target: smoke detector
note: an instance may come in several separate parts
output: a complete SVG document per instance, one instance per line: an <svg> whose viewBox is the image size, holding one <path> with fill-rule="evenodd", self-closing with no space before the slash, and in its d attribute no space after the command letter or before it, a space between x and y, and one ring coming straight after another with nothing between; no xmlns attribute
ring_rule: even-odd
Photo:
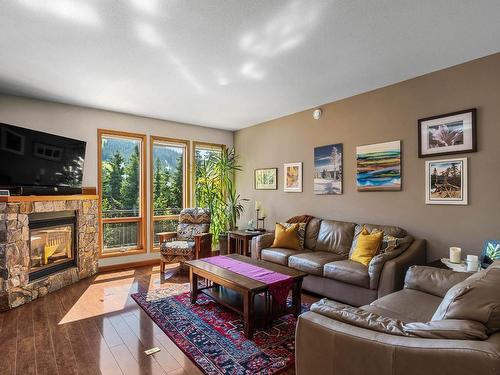
<svg viewBox="0 0 500 375"><path fill-rule="evenodd" d="M322 114L322 109L320 108L318 108L314 110L312 115L313 119L318 120L321 118Z"/></svg>

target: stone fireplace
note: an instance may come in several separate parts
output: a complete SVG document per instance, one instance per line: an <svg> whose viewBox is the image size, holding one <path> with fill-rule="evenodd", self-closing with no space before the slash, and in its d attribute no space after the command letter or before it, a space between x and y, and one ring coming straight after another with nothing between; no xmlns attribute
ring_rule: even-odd
<svg viewBox="0 0 500 375"><path fill-rule="evenodd" d="M8 310L33 300L39 297L97 273L98 249L98 204L97 196L55 196L51 197L2 197L0 203L0 311Z"/></svg>

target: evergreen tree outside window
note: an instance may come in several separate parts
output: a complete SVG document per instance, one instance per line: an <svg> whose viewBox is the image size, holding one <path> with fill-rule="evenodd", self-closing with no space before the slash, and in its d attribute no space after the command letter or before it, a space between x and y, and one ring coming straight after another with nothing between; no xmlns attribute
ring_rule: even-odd
<svg viewBox="0 0 500 375"><path fill-rule="evenodd" d="M151 196L152 250L159 251L159 242L158 233L165 232L172 232L176 231L179 215L181 210L188 206L189 199L188 192L188 172L189 141L165 138L152 136L150 139L151 175Z"/></svg>
<svg viewBox="0 0 500 375"><path fill-rule="evenodd" d="M145 180L145 135L103 130L98 130L99 156L99 188L101 203L101 256L129 255L134 253L145 252L145 198L144 184Z"/></svg>

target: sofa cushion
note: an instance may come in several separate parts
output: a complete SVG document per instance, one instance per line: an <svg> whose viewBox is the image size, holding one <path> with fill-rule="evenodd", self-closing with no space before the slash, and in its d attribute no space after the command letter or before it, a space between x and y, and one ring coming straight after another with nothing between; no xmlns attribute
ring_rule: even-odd
<svg viewBox="0 0 500 375"><path fill-rule="evenodd" d="M405 230L399 227L395 226L386 225L366 224L357 224L355 227L353 239L350 249L350 254L355 249L359 235L365 227L370 233L376 229L381 230L384 234L392 236L398 238L403 238L408 234Z"/></svg>
<svg viewBox="0 0 500 375"><path fill-rule="evenodd" d="M319 251L312 251L314 252L302 253L304 254L293 255L288 258L288 266L295 269L315 275L323 276L323 268L325 264L337 260L341 260L346 258L343 256L329 252Z"/></svg>
<svg viewBox="0 0 500 375"><path fill-rule="evenodd" d="M283 248L267 248L262 250L261 255L261 259L274 263L280 264L288 267L288 258L293 255L301 254L308 250L307 249L301 250L294 250Z"/></svg>
<svg viewBox="0 0 500 375"><path fill-rule="evenodd" d="M425 266L411 266L407 271L404 282L404 287L408 289L418 290L427 293L443 298L450 288L468 278L472 274L464 272L456 272L451 270Z"/></svg>
<svg viewBox="0 0 500 375"><path fill-rule="evenodd" d="M413 322L426 322L430 321L434 313L442 300L442 299L433 295L410 289L404 289L397 292L387 295L376 300L371 305L389 312L393 312L395 314L387 316L396 317L406 323Z"/></svg>
<svg viewBox="0 0 500 375"><path fill-rule="evenodd" d="M318 236L315 248L316 251L327 251L342 255L347 257L353 240L356 224L352 223L332 220L322 220L319 229Z"/></svg>
<svg viewBox="0 0 500 375"><path fill-rule="evenodd" d="M309 221L309 222L306 228L305 238L305 242L304 246L309 249L313 250L315 249L318 235L320 226L322 221L323 220L318 218L314 218Z"/></svg>
<svg viewBox="0 0 500 375"><path fill-rule="evenodd" d="M368 267L360 263L350 260L340 260L325 264L324 267L323 275L328 278L367 288L369 288L370 282L368 271Z"/></svg>
<svg viewBox="0 0 500 375"><path fill-rule="evenodd" d="M447 293L432 318L433 321L437 320L450 319L472 320L483 323L492 333L500 329L500 294L499 290L500 282L500 260L489 266L486 270L481 271L474 274L465 280L452 287Z"/></svg>

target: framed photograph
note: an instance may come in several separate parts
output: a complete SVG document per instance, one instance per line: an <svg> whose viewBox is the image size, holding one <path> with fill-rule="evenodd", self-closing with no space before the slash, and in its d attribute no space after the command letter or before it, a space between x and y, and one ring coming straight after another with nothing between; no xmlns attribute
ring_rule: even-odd
<svg viewBox="0 0 500 375"><path fill-rule="evenodd" d="M320 195L335 194L342 194L343 168L343 144L333 144L314 148L314 193Z"/></svg>
<svg viewBox="0 0 500 375"><path fill-rule="evenodd" d="M293 163L284 163L284 192L302 192L302 162L297 162Z"/></svg>
<svg viewBox="0 0 500 375"><path fill-rule="evenodd" d="M467 178L467 158L458 158L453 159L426 161L426 204L441 204L464 205L468 205Z"/></svg>
<svg viewBox="0 0 500 375"><path fill-rule="evenodd" d="M500 240L485 240L480 258L481 265L485 268L495 261L500 259Z"/></svg>
<svg viewBox="0 0 500 375"><path fill-rule="evenodd" d="M431 156L446 155L461 153L474 152L477 150L476 139L476 109L469 109L467 110L431 117L418 120L418 146L419 158Z"/></svg>
<svg viewBox="0 0 500 375"><path fill-rule="evenodd" d="M277 168L264 168L262 169L256 169L254 175L254 188L257 190L277 190Z"/></svg>
<svg viewBox="0 0 500 375"><path fill-rule="evenodd" d="M401 190L401 140L396 141L367 145L356 147L357 165L357 191L397 191Z"/></svg>

